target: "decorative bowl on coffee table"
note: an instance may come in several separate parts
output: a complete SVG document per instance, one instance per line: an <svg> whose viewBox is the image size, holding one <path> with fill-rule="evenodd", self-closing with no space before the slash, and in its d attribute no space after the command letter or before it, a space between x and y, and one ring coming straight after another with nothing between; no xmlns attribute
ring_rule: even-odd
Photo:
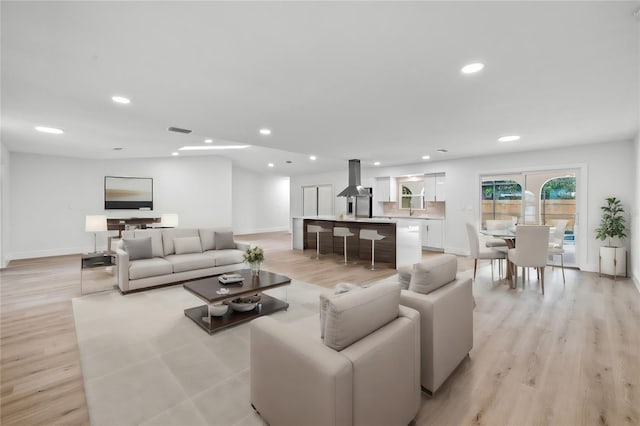
<svg viewBox="0 0 640 426"><path fill-rule="evenodd" d="M260 300L260 295L256 293L256 295L238 298L230 301L229 305L234 311L241 312L246 312L255 309Z"/></svg>

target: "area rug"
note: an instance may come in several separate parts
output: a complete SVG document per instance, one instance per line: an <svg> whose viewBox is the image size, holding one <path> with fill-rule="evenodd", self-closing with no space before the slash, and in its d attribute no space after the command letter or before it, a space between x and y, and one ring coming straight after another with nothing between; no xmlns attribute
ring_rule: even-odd
<svg viewBox="0 0 640 426"><path fill-rule="evenodd" d="M263 425L262 419L251 409L249 398L249 323L243 324L210 336L184 315L184 309L204 304L180 285L123 296L116 291L102 292L73 299L73 307L87 401L91 422L93 426L134 425ZM284 322L290 322L317 314L318 296L324 288L294 280L291 285L265 292L275 297L286 298L290 305L289 310L273 313L272 317Z"/></svg>

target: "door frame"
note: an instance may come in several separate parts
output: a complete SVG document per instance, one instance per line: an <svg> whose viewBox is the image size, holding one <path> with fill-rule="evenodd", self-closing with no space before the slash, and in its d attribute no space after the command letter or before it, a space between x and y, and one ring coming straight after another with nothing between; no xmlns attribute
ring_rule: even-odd
<svg viewBox="0 0 640 426"><path fill-rule="evenodd" d="M482 179L485 176L490 176L508 174L520 174L546 172L550 172L558 170L574 170L576 175L576 214L574 232L576 236L576 266L580 269L588 268L588 255L591 242L587 234L588 214L588 165L585 163L570 163L567 164L531 166L489 170L485 170L477 172L477 186L478 190L476 193L477 200L476 204L478 211L476 215L476 220L481 217L482 207L482 199L481 195Z"/></svg>

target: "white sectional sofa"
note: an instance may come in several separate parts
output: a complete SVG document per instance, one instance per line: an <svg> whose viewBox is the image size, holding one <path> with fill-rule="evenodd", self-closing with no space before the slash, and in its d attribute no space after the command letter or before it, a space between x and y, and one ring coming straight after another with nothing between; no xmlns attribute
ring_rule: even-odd
<svg viewBox="0 0 640 426"><path fill-rule="evenodd" d="M117 284L123 294L197 278L219 274L244 268L243 254L251 244L235 242L230 231L208 228L195 229L167 228L126 231L122 232L123 237L116 246Z"/></svg>

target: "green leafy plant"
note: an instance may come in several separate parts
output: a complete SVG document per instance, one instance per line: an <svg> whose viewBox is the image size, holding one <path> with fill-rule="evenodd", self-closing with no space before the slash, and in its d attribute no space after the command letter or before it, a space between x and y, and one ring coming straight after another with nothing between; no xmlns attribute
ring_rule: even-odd
<svg viewBox="0 0 640 426"><path fill-rule="evenodd" d="M264 262L264 252L262 248L255 246L256 247L251 247L243 254L243 258L245 263L249 263Z"/></svg>
<svg viewBox="0 0 640 426"><path fill-rule="evenodd" d="M611 246L611 238L617 238L622 239L626 238L626 230L625 219L623 215L624 211L620 201L614 197L606 198L607 202L607 206L601 206L602 214L600 226L596 230L596 238L603 241L608 238L608 246Z"/></svg>

